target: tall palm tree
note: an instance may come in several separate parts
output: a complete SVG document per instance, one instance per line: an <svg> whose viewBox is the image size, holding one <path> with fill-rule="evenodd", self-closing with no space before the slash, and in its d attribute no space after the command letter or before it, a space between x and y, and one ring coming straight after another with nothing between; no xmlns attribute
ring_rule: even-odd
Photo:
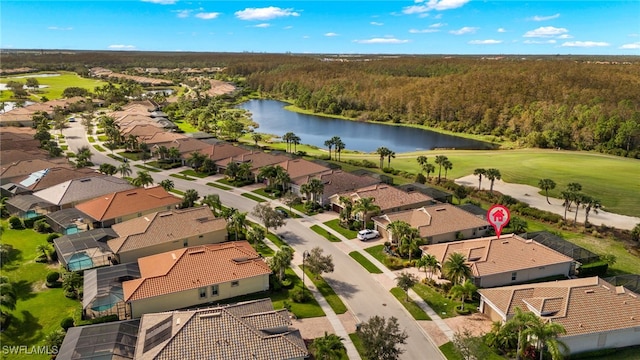
<svg viewBox="0 0 640 360"><path fill-rule="evenodd" d="M218 194L209 194L205 196L201 202L201 204L208 206L213 212L214 216L216 216L217 217L222 205Z"/></svg>
<svg viewBox="0 0 640 360"><path fill-rule="evenodd" d="M487 174L486 173L486 170L483 168L476 168L473 174L478 176L478 189L480 192L481 188L481 183L483 175Z"/></svg>
<svg viewBox="0 0 640 360"><path fill-rule="evenodd" d="M438 182L439 184L441 180L441 171L443 166L448 159L447 156L443 155L437 155L435 159L435 163L440 166L439 167Z"/></svg>
<svg viewBox="0 0 640 360"><path fill-rule="evenodd" d="M283 193L287 190L288 186L291 181L291 179L288 172L282 167L278 165L278 166L275 167L275 170L274 185L279 186L280 186Z"/></svg>
<svg viewBox="0 0 640 360"><path fill-rule="evenodd" d="M303 191L301 186L302 191L307 193L311 195L311 201L312 201L319 204L318 199L320 197L324 191L324 183L318 179L316 178L312 178L305 184L303 184L304 189Z"/></svg>
<svg viewBox="0 0 640 360"><path fill-rule="evenodd" d="M400 244L400 242L410 230L411 226L407 222L400 220L395 220L387 225L386 229L390 234L390 239L393 243Z"/></svg>
<svg viewBox="0 0 640 360"><path fill-rule="evenodd" d="M392 151L385 147L380 147L378 148L377 148L376 152L380 157L380 169L383 169L383 162L384 160L388 155Z"/></svg>
<svg viewBox="0 0 640 360"><path fill-rule="evenodd" d="M333 145L334 147L333 139L329 139L324 142L324 145L329 148L330 161L332 158L331 152L332 150Z"/></svg>
<svg viewBox="0 0 640 360"><path fill-rule="evenodd" d="M490 193L493 194L494 181L496 180L500 180L501 178L501 174L499 170L494 168L490 168L486 170L485 177L490 180Z"/></svg>
<svg viewBox="0 0 640 360"><path fill-rule="evenodd" d="M422 155L421 155L416 158L416 160L420 167L421 171L425 171L425 167L427 163L428 165L428 159L426 156Z"/></svg>
<svg viewBox="0 0 640 360"><path fill-rule="evenodd" d="M252 173L251 170L252 164L249 162L244 162L240 164L239 163L238 168L237 177L245 181L250 181L252 177Z"/></svg>
<svg viewBox="0 0 640 360"><path fill-rule="evenodd" d="M522 311L519 307L515 307L515 315L508 321L504 324L505 331L517 334L516 355L516 359L520 359L522 351L526 346L526 342L527 338L525 330L540 320L534 314L530 312L526 312Z"/></svg>
<svg viewBox="0 0 640 360"><path fill-rule="evenodd" d="M451 281L454 285L462 283L466 279L472 278L472 273L471 269L467 263L467 258L463 254L456 252L450 254L449 258L443 263L442 270L444 276Z"/></svg>
<svg viewBox="0 0 640 360"><path fill-rule="evenodd" d="M118 167L118 172L120 173L122 177L127 177L131 175L132 173L131 167L129 163L127 162L122 162Z"/></svg>
<svg viewBox="0 0 640 360"><path fill-rule="evenodd" d="M157 156L159 161L163 161L167 159L169 151L169 150L166 146L162 145L158 147L155 152Z"/></svg>
<svg viewBox="0 0 640 360"><path fill-rule="evenodd" d="M599 199L589 196L585 195L585 198L583 206L585 207L585 219L584 224L585 228L588 227L588 219L590 211L593 210L597 215L599 209L601 208L601 203Z"/></svg>
<svg viewBox="0 0 640 360"><path fill-rule="evenodd" d="M564 204L564 220L566 223L567 217L567 212L570 207L573 200L576 194L574 192L567 190L561 192L561 196L564 201L563 206Z"/></svg>
<svg viewBox="0 0 640 360"><path fill-rule="evenodd" d="M335 152L337 155L337 160L340 161L341 161L341 151L345 149L346 145L340 138L336 136L334 145L335 145Z"/></svg>
<svg viewBox="0 0 640 360"><path fill-rule="evenodd" d="M175 188L175 185L173 181L169 179L164 179L166 180L162 180L159 184L165 191L170 191Z"/></svg>
<svg viewBox="0 0 640 360"><path fill-rule="evenodd" d="M340 216L341 220L348 223L352 218L353 206L354 205L353 200L351 197L342 195L344 196L339 196L339 201L342 205L342 209L340 213Z"/></svg>
<svg viewBox="0 0 640 360"><path fill-rule="evenodd" d="M399 248L403 254L408 254L408 259L411 263L413 253L418 250L421 244L421 240L418 229L409 227L409 230L401 240L401 244L400 244Z"/></svg>
<svg viewBox="0 0 640 360"><path fill-rule="evenodd" d="M286 132L282 137L282 138L286 143L287 144L286 149L287 152L290 152L290 145L295 135L293 132Z"/></svg>
<svg viewBox="0 0 640 360"><path fill-rule="evenodd" d="M152 177L149 173L148 171L138 171L136 177L131 181L132 185L139 187L145 187L154 183L154 181Z"/></svg>
<svg viewBox="0 0 640 360"><path fill-rule="evenodd" d="M207 156L197 151L195 151L190 154L190 158L187 160L187 164L193 168L194 169L199 169L204 161L207 157Z"/></svg>
<svg viewBox="0 0 640 360"><path fill-rule="evenodd" d="M576 193L574 198L574 202L576 206L574 217L574 226L578 225L577 224L577 219L579 210L581 205L586 202L588 201L588 195L586 195L580 192L579 192L577 193Z"/></svg>
<svg viewBox="0 0 640 360"><path fill-rule="evenodd" d="M240 212L238 211L233 214L230 220L229 225L234 229L235 237L236 242L238 239L238 235L240 231L246 229L247 224L246 223L247 212Z"/></svg>
<svg viewBox="0 0 640 360"><path fill-rule="evenodd" d="M445 181L447 178L448 170L451 170L453 167L453 165L451 161L447 159L444 163L443 166L445 170Z"/></svg>
<svg viewBox="0 0 640 360"><path fill-rule="evenodd" d="M182 208L189 208L194 206L196 201L199 199L199 195L197 191L194 189L188 189L183 196L183 201L181 205Z"/></svg>
<svg viewBox="0 0 640 360"><path fill-rule="evenodd" d="M460 310L464 310L464 303L466 298L472 298L478 289L468 278L464 283L455 285L449 290L449 295L454 298L460 297L461 301Z"/></svg>
<svg viewBox="0 0 640 360"><path fill-rule="evenodd" d="M293 249L285 244L275 253L273 257L269 259L268 263L272 271L278 275L278 278L281 282L284 278L285 270L289 267L293 258Z"/></svg>
<svg viewBox="0 0 640 360"><path fill-rule="evenodd" d="M291 140L290 140L294 146L294 151L292 152L297 152L297 145L300 144L301 138L298 136L294 134L295 135L291 136Z"/></svg>
<svg viewBox="0 0 640 360"><path fill-rule="evenodd" d="M277 174L277 171L274 165L268 165L264 166L259 169L258 177L263 179L267 179L268 183L267 185L267 189L273 188L274 184L274 180Z"/></svg>
<svg viewBox="0 0 640 360"><path fill-rule="evenodd" d="M435 171L435 165L428 163L425 166L424 171L426 172L428 180L430 177L430 173L434 173Z"/></svg>
<svg viewBox="0 0 640 360"><path fill-rule="evenodd" d="M365 198L361 198L357 200L354 204L354 212L362 214L362 219L363 229L367 228L366 227L367 217L369 213L375 213L380 211L380 207L375 203L375 198L371 197L367 197Z"/></svg>
<svg viewBox="0 0 640 360"><path fill-rule="evenodd" d="M329 334L325 332L324 336L314 339L311 345L315 359L322 360L338 360L342 359L346 349L343 343L344 339L335 334Z"/></svg>
<svg viewBox="0 0 640 360"><path fill-rule="evenodd" d="M540 189L545 191L546 199L548 204L551 204L548 197L548 190L552 190L556 187L556 183L551 179L545 178L547 179L541 179L538 184L538 185Z"/></svg>
<svg viewBox="0 0 640 360"><path fill-rule="evenodd" d="M168 148L167 155L168 158L172 163L177 161L180 160L181 156L179 149L175 147Z"/></svg>
<svg viewBox="0 0 640 360"><path fill-rule="evenodd" d="M527 328L523 332L523 336L534 341L535 345L539 352L539 359L542 360L546 349L551 356L552 360L562 359L562 355L568 348L563 342L557 339L559 335L566 334L566 330L563 325L547 320L543 320L534 315L536 320L531 322Z"/></svg>
<svg viewBox="0 0 640 360"><path fill-rule="evenodd" d="M396 153L394 151L390 150L389 151L387 155L388 163L388 167L390 167L390 164L391 158L395 158L396 157Z"/></svg>

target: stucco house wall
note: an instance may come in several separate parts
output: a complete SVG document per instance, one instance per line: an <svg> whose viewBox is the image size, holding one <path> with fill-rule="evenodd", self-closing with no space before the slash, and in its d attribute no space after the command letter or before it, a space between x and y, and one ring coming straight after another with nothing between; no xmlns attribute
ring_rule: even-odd
<svg viewBox="0 0 640 360"><path fill-rule="evenodd" d="M508 272L484 276L477 278L475 282L477 287L486 288L516 284L547 277L559 275L569 276L573 262L566 262L557 264Z"/></svg>

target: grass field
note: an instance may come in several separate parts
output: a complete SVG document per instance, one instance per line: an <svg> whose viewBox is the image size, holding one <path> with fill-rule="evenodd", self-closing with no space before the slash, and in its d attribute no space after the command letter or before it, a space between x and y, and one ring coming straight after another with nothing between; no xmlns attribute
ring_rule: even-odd
<svg viewBox="0 0 640 360"><path fill-rule="evenodd" d="M41 88L35 96L31 96L29 100L39 100L44 96L50 100L62 98L63 90L69 87L78 87L93 91L95 87L104 85L106 82L100 80L83 78L74 73L68 72L58 72L61 76L41 77L35 77L38 81L40 85L46 85L46 88ZM26 82L26 77L22 78L0 77L0 83L5 83L11 80ZM9 91L2 91L0 101L9 101L13 95L13 93ZM38 73L34 73L30 75L35 75Z"/></svg>

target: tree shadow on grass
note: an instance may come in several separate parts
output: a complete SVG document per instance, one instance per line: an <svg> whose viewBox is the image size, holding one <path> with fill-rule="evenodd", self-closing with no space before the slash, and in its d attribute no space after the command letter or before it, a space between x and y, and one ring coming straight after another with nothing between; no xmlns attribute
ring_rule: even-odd
<svg viewBox="0 0 640 360"><path fill-rule="evenodd" d="M352 297L358 290L358 288L352 284L347 283L342 281L333 279L325 278L325 280L337 294L348 299Z"/></svg>
<svg viewBox="0 0 640 360"><path fill-rule="evenodd" d="M25 280L21 280L13 283L13 288L19 301L22 301L30 299L36 296L35 292L34 294L32 283Z"/></svg>
<svg viewBox="0 0 640 360"><path fill-rule="evenodd" d="M12 314L9 325L2 333L2 341L3 345L35 345L41 336L42 325L38 323L38 319L32 315L29 311L23 310L21 313L21 319Z"/></svg>

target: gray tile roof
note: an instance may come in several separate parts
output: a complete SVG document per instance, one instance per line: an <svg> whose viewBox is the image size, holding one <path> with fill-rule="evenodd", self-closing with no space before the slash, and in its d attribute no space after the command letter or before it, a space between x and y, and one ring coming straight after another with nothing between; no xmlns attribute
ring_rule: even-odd
<svg viewBox="0 0 640 360"><path fill-rule="evenodd" d="M107 194L131 189L136 187L130 184L126 180L111 176L94 177L77 179L70 180L34 193L36 195L54 204L61 206L67 204L76 203L81 201L90 199Z"/></svg>

